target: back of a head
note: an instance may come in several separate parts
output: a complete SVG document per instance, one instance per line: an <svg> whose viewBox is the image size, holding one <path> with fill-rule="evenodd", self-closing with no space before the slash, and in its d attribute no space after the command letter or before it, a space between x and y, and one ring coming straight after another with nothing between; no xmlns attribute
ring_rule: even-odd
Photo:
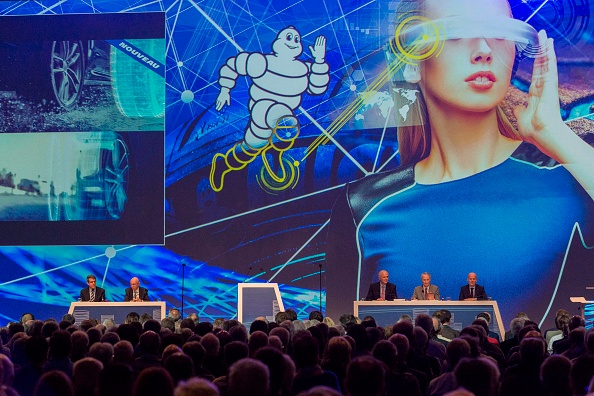
<svg viewBox="0 0 594 396"><path fill-rule="evenodd" d="M388 340L381 340L376 344L372 350L372 356L385 364L389 368L393 368L397 361L397 354L398 352L396 346Z"/></svg>
<svg viewBox="0 0 594 396"><path fill-rule="evenodd" d="M586 330L584 327L578 327L570 331L568 338L570 341L572 345L579 345L584 344L585 340Z"/></svg>
<svg viewBox="0 0 594 396"><path fill-rule="evenodd" d="M219 389L211 382L207 380L202 378L195 377L186 381L182 381L176 388L174 392L174 396L219 396Z"/></svg>
<svg viewBox="0 0 594 396"><path fill-rule="evenodd" d="M524 318L515 318L511 320L510 325L510 330L513 336L517 337L520 331L524 326L526 319Z"/></svg>
<svg viewBox="0 0 594 396"><path fill-rule="evenodd" d="M447 359L448 364L451 369L455 368L459 361L463 358L467 358L471 357L471 348L467 340L456 338L449 343L446 349Z"/></svg>
<svg viewBox="0 0 594 396"><path fill-rule="evenodd" d="M133 373L131 368L128 364L116 363L114 358L114 363L105 367L101 373L99 381L99 396L127 396L131 395L134 381ZM120 341L124 343L128 341Z"/></svg>
<svg viewBox="0 0 594 396"><path fill-rule="evenodd" d="M415 326L413 330L414 343L413 347L417 352L422 353L424 354L426 351L429 338L427 333L424 329L419 326Z"/></svg>
<svg viewBox="0 0 594 396"><path fill-rule="evenodd" d="M406 360L410 346L409 340L406 336L402 334L397 333L390 336L389 341L395 345L397 349L397 360L401 362Z"/></svg>
<svg viewBox="0 0 594 396"><path fill-rule="evenodd" d="M1 370L0 375L0 385L12 386L14 379L15 374L14 365L10 358L4 354L0 354L0 366Z"/></svg>
<svg viewBox="0 0 594 396"><path fill-rule="evenodd" d="M62 371L53 370L43 374L36 384L33 396L74 396L74 389L70 378Z"/></svg>
<svg viewBox="0 0 594 396"><path fill-rule="evenodd" d="M203 336L209 333L213 332L213 326L214 325L209 322L201 322L195 325L195 327L194 332L199 335Z"/></svg>
<svg viewBox="0 0 594 396"><path fill-rule="evenodd" d="M570 331L579 327L583 327L585 326L585 322L583 318L581 316L575 315L570 319L570 321L568 326Z"/></svg>
<svg viewBox="0 0 594 396"><path fill-rule="evenodd" d="M324 361L330 361L340 363L344 363L346 367L346 365L350 362L351 358L352 348L350 344L345 337L340 336L334 337L329 340L324 356Z"/></svg>
<svg viewBox="0 0 594 396"><path fill-rule="evenodd" d="M249 332L250 335L254 333L256 331L261 331L267 334L268 334L268 324L265 322L261 320L256 320L251 323L250 327Z"/></svg>
<svg viewBox="0 0 594 396"><path fill-rule="evenodd" d="M88 348L89 343L89 339L87 333L81 330L77 330L71 334L71 351L72 355L81 356L86 355Z"/></svg>
<svg viewBox="0 0 594 396"><path fill-rule="evenodd" d="M460 386L471 392L476 396L495 396L498 394L499 380L499 370L496 364L491 359L480 357L471 359L465 358L460 360L454 371L455 378L458 386Z"/></svg>
<svg viewBox="0 0 594 396"><path fill-rule="evenodd" d="M246 342L247 344L248 337L248 333L246 327L241 324L231 327L228 334L230 334L233 341L239 341Z"/></svg>
<svg viewBox="0 0 594 396"><path fill-rule="evenodd" d="M281 394L282 387L287 378L287 368L286 360L281 351L272 347L264 347L259 349L258 349L254 356L255 359L262 362L268 367L270 377L270 386L271 394L276 395ZM290 386L285 386L286 389L290 389Z"/></svg>
<svg viewBox="0 0 594 396"><path fill-rule="evenodd" d="M72 380L76 394L82 394L86 393L93 394L98 390L99 378L104 366L100 361L92 357L86 357L75 362L73 367Z"/></svg>
<svg viewBox="0 0 594 396"><path fill-rule="evenodd" d="M413 330L414 326L412 322L407 320L402 320L404 321L399 321L395 323L392 327L392 334L401 334L407 337L409 341L409 343L413 341Z"/></svg>
<svg viewBox="0 0 594 396"><path fill-rule="evenodd" d="M324 318L321 312L317 310L311 311L308 318L311 320L314 319L320 321L318 322L322 322Z"/></svg>
<svg viewBox="0 0 594 396"><path fill-rule="evenodd" d="M208 333L201 338L200 343L204 348L207 356L218 356L220 347L220 342L218 338L212 333Z"/></svg>
<svg viewBox="0 0 594 396"><path fill-rule="evenodd" d="M161 327L161 323L158 321L154 319L150 319L143 323L143 331L145 332L150 330L158 334L160 333Z"/></svg>
<svg viewBox="0 0 594 396"><path fill-rule="evenodd" d="M546 347L545 342L542 338L538 337L526 337L520 342L520 346L519 350L520 358L523 364L540 367L540 365L546 356Z"/></svg>
<svg viewBox="0 0 594 396"><path fill-rule="evenodd" d="M135 358L134 350L130 342L125 340L121 340L116 343L113 347L114 352L113 361L115 363L132 364Z"/></svg>
<svg viewBox="0 0 594 396"><path fill-rule="evenodd" d="M31 337L26 340L25 347L25 353L28 361L36 365L43 363L46 360L49 347L48 343L45 338L40 336L41 337Z"/></svg>
<svg viewBox="0 0 594 396"><path fill-rule="evenodd" d="M248 347L245 342L237 341L233 341L229 343L224 347L224 358L225 364L229 367L234 363L244 358L248 358Z"/></svg>
<svg viewBox="0 0 594 396"><path fill-rule="evenodd" d="M174 392L174 385L172 377L167 370L162 367L150 367L141 371L133 386L133 396L173 396Z"/></svg>
<svg viewBox="0 0 594 396"><path fill-rule="evenodd" d="M10 322L12 323L8 324L8 328L9 338L13 338L11 337L15 335L14 334L21 332L25 332L25 328L23 324L19 322Z"/></svg>
<svg viewBox="0 0 594 396"><path fill-rule="evenodd" d="M570 380L573 385L573 389L574 395L578 396L585 395L589 391L588 387L591 380L594 376L594 356L590 355L584 355L574 359L570 374Z"/></svg>
<svg viewBox="0 0 594 396"><path fill-rule="evenodd" d="M113 346L109 343L104 342L104 343L100 342L92 345L89 349L88 356L96 359L101 362L104 366L112 362L114 351Z"/></svg>
<svg viewBox="0 0 594 396"><path fill-rule="evenodd" d="M283 345L283 349L286 351L287 348L290 340L290 335L289 330L283 327L278 326L270 330L269 336L277 336L281 340Z"/></svg>
<svg viewBox="0 0 594 396"><path fill-rule="evenodd" d="M356 319L354 315L352 314L344 314L340 316L339 321L340 323L345 329L348 332L350 328L353 324L356 324Z"/></svg>
<svg viewBox="0 0 594 396"><path fill-rule="evenodd" d="M115 332L108 332L104 334L103 334L101 338L100 337L100 342L106 342L112 344L110 345L115 345L116 343L120 341L120 339L119 335Z"/></svg>
<svg viewBox="0 0 594 396"><path fill-rule="evenodd" d="M434 331L433 322L432 317L427 314L421 313L417 315L416 316L414 320L415 326L418 326L422 328L426 332L429 337L431 337Z"/></svg>
<svg viewBox="0 0 594 396"><path fill-rule="evenodd" d="M294 349L294 359L296 366L298 369L312 366L319 363L319 345L317 340L312 336L308 334L303 334L296 338L293 343Z"/></svg>
<svg viewBox="0 0 594 396"><path fill-rule="evenodd" d="M116 331L121 340L126 340L130 342L134 346L138 345L139 339L139 333L133 325L129 324L123 324L119 325Z"/></svg>
<svg viewBox="0 0 594 396"><path fill-rule="evenodd" d="M92 327L88 329L87 328L86 332L89 339L89 346L90 346L95 343L100 341L102 334L99 329L95 328L96 327Z"/></svg>
<svg viewBox="0 0 594 396"><path fill-rule="evenodd" d="M186 318L187 319L183 319L180 324L180 329L188 328L189 329L193 332L194 332L196 325L192 319Z"/></svg>
<svg viewBox="0 0 594 396"><path fill-rule="evenodd" d="M356 341L356 350L368 350L369 345L369 341L367 336L367 332L365 328L362 324L354 324L350 326L347 332L348 335L352 337Z"/></svg>
<svg viewBox="0 0 594 396"><path fill-rule="evenodd" d="M543 362L540 368L540 378L543 388L548 395L565 396L571 396L570 375L572 364L570 359L562 355L552 355Z"/></svg>
<svg viewBox="0 0 594 396"><path fill-rule="evenodd" d="M52 357L59 359L69 356L71 348L71 334L64 330L59 330L54 332L50 338L49 343L49 352Z"/></svg>
<svg viewBox="0 0 594 396"><path fill-rule="evenodd" d="M251 334L248 341L249 353L250 357L254 357L255 353L261 348L268 346L268 337L266 333L258 330Z"/></svg>
<svg viewBox="0 0 594 396"><path fill-rule="evenodd" d="M345 382L346 391L349 396L378 396L384 394L385 380L385 369L383 364L378 360L371 356L363 356L353 359L348 367Z"/></svg>
<svg viewBox="0 0 594 396"><path fill-rule="evenodd" d="M41 335L46 338L51 337L51 336L55 331L59 330L59 326L58 323L52 320L47 320L43 325L41 331Z"/></svg>
<svg viewBox="0 0 594 396"><path fill-rule="evenodd" d="M162 352L161 357L161 358L163 362L170 356L176 353L180 353L183 352L180 346L174 344L170 344L165 347Z"/></svg>
<svg viewBox="0 0 594 396"><path fill-rule="evenodd" d="M194 366L195 370L201 367L204 361L205 355L205 350L203 346L197 341L190 341L185 343L182 347L182 351L192 359Z"/></svg>
<svg viewBox="0 0 594 396"><path fill-rule="evenodd" d="M125 323L128 324L134 322L139 322L140 320L140 315L136 312L132 312L128 313L125 319Z"/></svg>
<svg viewBox="0 0 594 396"><path fill-rule="evenodd" d="M268 395L270 387L270 377L268 367L263 363L257 360L249 358L244 358L234 363L230 368L228 378L228 385L229 395L239 396Z"/></svg>
<svg viewBox="0 0 594 396"><path fill-rule="evenodd" d="M489 333L489 325L488 321L485 318L481 317L472 321L472 325L475 326L479 326L484 329L486 335L490 334Z"/></svg>
<svg viewBox="0 0 594 396"><path fill-rule="evenodd" d="M442 324L445 324L450 322L452 316L450 311L446 309L441 309L440 312L441 312L440 319Z"/></svg>
<svg viewBox="0 0 594 396"><path fill-rule="evenodd" d="M285 311L285 312L287 316L287 320L289 320L293 321L298 319L297 314L295 310L291 308L287 308Z"/></svg>
<svg viewBox="0 0 594 396"><path fill-rule="evenodd" d="M140 336L139 343L139 348L141 353L146 354L158 355L160 348L160 335L150 330L145 332Z"/></svg>
<svg viewBox="0 0 594 396"><path fill-rule="evenodd" d="M182 352L177 352L164 359L163 363L163 367L169 372L173 379L174 384L178 384L181 380L187 380L194 375L194 367L192 359L188 356Z"/></svg>

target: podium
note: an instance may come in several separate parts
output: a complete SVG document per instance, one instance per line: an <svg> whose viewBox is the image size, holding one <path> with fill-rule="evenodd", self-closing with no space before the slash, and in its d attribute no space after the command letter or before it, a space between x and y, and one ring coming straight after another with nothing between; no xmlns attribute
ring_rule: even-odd
<svg viewBox="0 0 594 396"><path fill-rule="evenodd" d="M366 316L373 316L379 326L392 326L403 314L407 314L414 318L417 314L424 313L430 316L436 311L440 309L448 309L452 314L452 322L450 326L458 331L471 324L478 314L482 312L488 312L491 316L490 330L497 332L502 340L505 332L499 309L496 301L444 301L436 300L432 301L422 300L404 301L406 300L396 300L394 301L354 301L354 315L362 319Z"/></svg>
<svg viewBox="0 0 594 396"><path fill-rule="evenodd" d="M578 309L581 311L581 315L585 322L586 328L589 329L594 326L594 301L589 301L585 299L587 298L581 297L570 297L570 301L574 303L579 303L580 305Z"/></svg>
<svg viewBox="0 0 594 396"><path fill-rule="evenodd" d="M166 310L164 301L153 302L149 301L141 302L72 302L69 309L68 313L73 315L78 326L83 320L92 319L98 319L102 324L104 320L111 319L117 324L121 324L125 323L126 316L131 312L135 312L141 315L146 312L153 317L153 319L160 321L165 317Z"/></svg>
<svg viewBox="0 0 594 396"><path fill-rule="evenodd" d="M265 316L270 321L274 321L275 314L284 310L284 306L277 283L238 283L238 289L237 308L238 320L248 328L255 319L260 316Z"/></svg>

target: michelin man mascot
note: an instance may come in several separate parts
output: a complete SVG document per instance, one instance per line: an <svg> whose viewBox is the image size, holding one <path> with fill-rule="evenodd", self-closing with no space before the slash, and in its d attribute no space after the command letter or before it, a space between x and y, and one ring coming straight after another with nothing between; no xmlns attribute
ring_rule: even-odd
<svg viewBox="0 0 594 396"><path fill-rule="evenodd" d="M218 153L213 156L210 177L210 183L213 190L217 192L221 191L224 185L224 177L229 172L242 169L259 155L261 155L268 174L271 178L280 183L287 177L283 164L282 154L292 147L299 133L299 123L294 111L300 106L303 94L320 95L327 91L329 82L329 65L325 62L326 48L326 39L323 35L317 37L313 46L309 47L314 62L305 62L297 59L303 52L300 32L291 25L279 32L272 44L272 54L265 54L254 52L241 52L237 56L229 58L219 71L219 83L221 89L216 101L216 110L221 111L231 100L230 92L234 87L239 76L247 76L251 78L252 83L249 89L249 103L250 119L242 140L224 153ZM281 168L280 176L273 172L265 154L270 151L276 155Z"/></svg>

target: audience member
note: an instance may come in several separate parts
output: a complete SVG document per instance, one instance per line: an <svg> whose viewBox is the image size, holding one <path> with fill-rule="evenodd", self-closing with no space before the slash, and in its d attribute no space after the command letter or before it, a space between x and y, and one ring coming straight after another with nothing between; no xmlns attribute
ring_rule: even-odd
<svg viewBox="0 0 594 396"><path fill-rule="evenodd" d="M352 360L348 368L345 382L346 394L350 396L378 396L383 395L385 388L385 369L383 364L372 356L361 356Z"/></svg>
<svg viewBox="0 0 594 396"><path fill-rule="evenodd" d="M265 395L269 394L270 384L270 376L268 368L265 364L257 360L249 358L244 358L234 363L229 369L228 386L228 394L235 396L242 396Z"/></svg>
<svg viewBox="0 0 594 396"><path fill-rule="evenodd" d="M172 377L167 370L160 366L158 367L151 367L147 368L140 373L134 384L133 389L132 396L173 396L174 392L174 385Z"/></svg>
<svg viewBox="0 0 594 396"><path fill-rule="evenodd" d="M35 396L73 396L75 395L72 383L69 377L62 371L53 370L42 375L36 385L33 394Z"/></svg>

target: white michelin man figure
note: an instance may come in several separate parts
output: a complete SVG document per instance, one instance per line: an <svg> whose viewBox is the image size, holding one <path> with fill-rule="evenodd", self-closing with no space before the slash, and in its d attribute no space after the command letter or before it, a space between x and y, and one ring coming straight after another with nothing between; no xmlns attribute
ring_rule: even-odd
<svg viewBox="0 0 594 396"><path fill-rule="evenodd" d="M329 65L325 62L326 48L326 38L321 35L316 38L314 45L309 47L314 63L297 59L303 52L300 32L295 28L290 26L279 32L272 44L272 54L265 54L254 52L241 52L237 56L229 58L219 71L219 83L221 89L216 101L216 110L221 111L231 100L230 92L234 87L239 76L249 76L252 82L249 91L249 104L250 118L242 141L237 143L224 153L218 153L213 157L210 175L210 183L213 190L218 192L223 189L225 175L229 172L243 168L261 154L270 176L280 183L284 176L277 176L271 169L265 156L267 151L275 150L282 168L282 154L292 147L299 133L299 124L294 112L301 104L303 94L320 95L327 91L329 82Z"/></svg>

